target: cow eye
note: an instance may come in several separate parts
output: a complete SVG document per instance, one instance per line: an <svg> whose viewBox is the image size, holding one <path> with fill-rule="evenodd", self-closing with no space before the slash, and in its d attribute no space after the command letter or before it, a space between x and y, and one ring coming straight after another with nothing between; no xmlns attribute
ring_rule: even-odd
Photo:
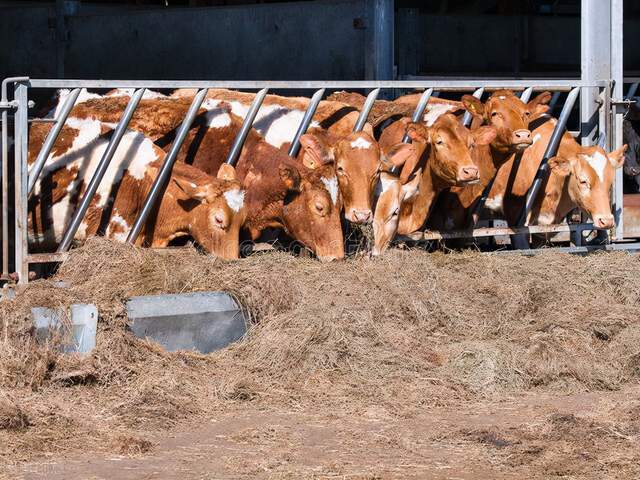
<svg viewBox="0 0 640 480"><path fill-rule="evenodd" d="M340 174L344 174L344 171L343 167L339 166L337 168L337 173Z"/></svg>
<svg viewBox="0 0 640 480"><path fill-rule="evenodd" d="M315 205L316 210L320 213L322 213L324 210L324 205L322 203L318 202L316 202Z"/></svg>
<svg viewBox="0 0 640 480"><path fill-rule="evenodd" d="M495 117L499 115L500 114L496 111L495 111L491 113L491 117Z"/></svg>
<svg viewBox="0 0 640 480"><path fill-rule="evenodd" d="M443 145L443 143L444 143L442 139L438 139L436 142L436 145Z"/></svg>
<svg viewBox="0 0 640 480"><path fill-rule="evenodd" d="M399 207L397 207L392 213L392 217L395 217L399 215Z"/></svg>
<svg viewBox="0 0 640 480"><path fill-rule="evenodd" d="M525 117L529 117L531 114L531 112L527 111L524 112Z"/></svg>
<svg viewBox="0 0 640 480"><path fill-rule="evenodd" d="M579 179L580 186L583 187L589 187L589 184L587 180L583 179Z"/></svg>

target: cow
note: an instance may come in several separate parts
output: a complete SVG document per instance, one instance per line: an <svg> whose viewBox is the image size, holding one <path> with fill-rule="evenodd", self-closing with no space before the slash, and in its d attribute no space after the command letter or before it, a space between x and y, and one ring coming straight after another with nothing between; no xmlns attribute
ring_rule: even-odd
<svg viewBox="0 0 640 480"><path fill-rule="evenodd" d="M529 215L526 220L529 225L548 225L561 223L568 213L577 207L589 215L597 228L608 229L614 227L614 217L611 211L610 192L616 169L623 166L627 144L608 154L600 146L582 147L569 133L565 132L561 140L557 155L548 161L550 171ZM523 152L518 167L514 166L515 158L511 158L499 170L486 203L486 205L503 213L509 225L515 225L524 206L524 200L537 172L557 121L546 114L531 122L536 126L533 130L533 145Z"/></svg>
<svg viewBox="0 0 640 480"><path fill-rule="evenodd" d="M380 170L381 153L370 124L366 124L362 132L353 133L353 128L359 115L358 109L338 101L322 101L319 105L308 132L321 138L333 162L344 205L344 215L349 222L357 224L367 224L372 222L372 201ZM283 97L275 95L267 95L262 106L257 115L253 126L264 138L266 142L287 152L310 100L303 97ZM232 113L244 118L256 94L217 89L212 89L208 92L206 102L211 105L221 102L230 103ZM313 169L318 164L307 149L301 149L299 157L306 166ZM179 90L173 93L173 97L190 99L194 95L194 90Z"/></svg>
<svg viewBox="0 0 640 480"><path fill-rule="evenodd" d="M206 251L224 259L235 259L239 257L239 230L245 219L244 194L233 167L226 165L218 172L218 178L212 177L189 165L181 164L175 166L157 209L146 221L136 244L154 247L165 247L178 237L190 236ZM106 148L113 130L99 120L71 117L67 121L56 141L39 177L29 201L29 248L36 251L47 251L57 246ZM76 240L81 241L92 235L100 234L117 241L125 241L165 158L165 152L139 131L126 130L75 236ZM32 164L49 130L50 125L36 124L30 130L28 162Z"/></svg>
<svg viewBox="0 0 640 480"><path fill-rule="evenodd" d="M303 150L322 161L315 169L308 168L298 159L292 159L283 151L266 142L255 130L251 130L237 162L237 175L246 191L247 213L244 228L255 241L267 228L282 228L295 240L303 244L323 260L342 259L344 255L340 214L342 206L332 155L322 141L311 134L305 134L302 140ZM211 175L221 167L242 124L242 119L234 114L230 103L208 98L203 104L178 154L178 161L189 164ZM168 98L141 101L130 122L130 128L140 131L167 150L171 148L175 128L179 125L191 102L189 98ZM109 123L116 122L127 104L127 98L117 97L90 100L74 107L72 114L81 118L97 119Z"/></svg>
<svg viewBox="0 0 640 480"><path fill-rule="evenodd" d="M529 128L529 123L532 118L546 112L546 105L551 98L550 92L543 92L526 104L511 91L500 90L493 93L485 103L470 95L463 96L462 103L467 111L471 112L480 124L490 125L497 131L493 141L487 145L478 145L472 151L472 157L480 171L480 183L461 187L455 186L441 193L434 208L434 213L429 220L428 227L437 230L451 230L468 228L473 222L472 213L483 192L495 176L499 168L511 158L522 154L532 143L532 137Z"/></svg>
<svg viewBox="0 0 640 480"><path fill-rule="evenodd" d="M496 132L493 127L483 126L472 132L462 126L455 115L449 113L440 116L431 127L404 119L394 123L384 131L380 141L383 151L388 152L397 145L406 133L416 146L415 155L408 156L403 163L397 190L404 197L396 201L378 205L374 214L374 224L379 232L385 232L384 238L376 242L376 253L382 253L395 234L391 227L387 228L384 224L397 223L397 233L404 235L409 234L417 230L424 224L439 193L446 188L457 185L466 185L479 181L479 171L469 152L478 145L488 144L495 138ZM415 192L411 182L413 173L421 167L419 184ZM407 192L402 189L403 185L408 185Z"/></svg>

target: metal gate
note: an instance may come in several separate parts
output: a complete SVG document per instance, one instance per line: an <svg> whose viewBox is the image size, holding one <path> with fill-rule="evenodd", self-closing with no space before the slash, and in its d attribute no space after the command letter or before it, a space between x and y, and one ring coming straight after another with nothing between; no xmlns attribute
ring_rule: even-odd
<svg viewBox="0 0 640 480"><path fill-rule="evenodd" d="M54 262L64 259L77 229L128 124L145 90L190 88L198 90L176 136L176 138L127 241L133 242L139 234L146 217L157 203L163 182L167 179L181 145L209 88L224 88L242 90L260 90L238 136L227 161L233 164L239 154L246 135L268 89L288 91L318 89L296 134L296 140L305 131L325 90L372 90L365 104L370 108L380 89L403 90L424 89L423 108L429 95L439 92L473 93L476 97L500 89L509 89L520 93L522 100L527 101L534 91L552 91L554 95L551 106L561 113L535 180L527 196L526 206L521 215L518 225L510 228L476 228L464 231L449 232L423 231L409 237L413 240L434 240L454 238L472 238L510 235L516 239L528 234L570 232L575 244L579 244L584 230L595 230L592 224L584 223L543 226L526 226L525 221L548 169L546 161L555 154L571 113L579 97L592 94L596 91L600 99L597 126L597 138L603 147L610 150L618 147L620 142L614 133L618 116L612 107L611 82L587 82L579 80L445 80L325 82L317 81L282 82L139 81L71 80L49 80L21 77L6 79L2 84L2 224L2 280L11 278L10 270L14 271L12 278L20 283L28 282L29 264ZM134 91L103 156L73 216L56 253L29 253L27 231L28 199L53 145L82 88L93 89L130 88ZM56 119L29 118L30 96L34 90L70 88L71 92ZM52 121L53 126L30 171L28 165L29 122ZM623 240L621 177L616 177L613 194L616 225L613 240ZM10 118L14 123L13 190L10 195L10 157L7 142ZM369 112L365 107L357 124L362 127ZM581 129L568 129L574 137L581 137ZM9 85L14 87L13 100L8 99ZM295 154L297 141L293 141L290 154ZM14 216L13 225L9 225L10 213ZM564 103L560 109L559 100L565 95ZM467 116L464 120L468 124L472 118Z"/></svg>

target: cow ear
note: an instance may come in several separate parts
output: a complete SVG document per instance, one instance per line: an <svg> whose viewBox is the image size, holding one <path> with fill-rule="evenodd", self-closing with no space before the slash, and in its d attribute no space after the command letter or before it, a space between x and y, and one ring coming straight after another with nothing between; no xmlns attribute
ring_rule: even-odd
<svg viewBox="0 0 640 480"><path fill-rule="evenodd" d="M409 160L414 156L416 152L415 147L411 144L397 144L391 147L385 155L382 155L386 161L385 163L389 164L395 167L401 167Z"/></svg>
<svg viewBox="0 0 640 480"><path fill-rule="evenodd" d="M367 122L364 126L362 131L367 134L371 137L374 138L374 130L371 124Z"/></svg>
<svg viewBox="0 0 640 480"><path fill-rule="evenodd" d="M210 193L208 185L198 185L186 179L179 177L173 176L172 180L177 186L181 190L189 197L199 201L202 203L206 204Z"/></svg>
<svg viewBox="0 0 640 480"><path fill-rule="evenodd" d="M563 157L557 156L548 160L548 164L552 172L557 175L566 177L566 176L570 175L571 171L571 162L567 159Z"/></svg>
<svg viewBox="0 0 640 480"><path fill-rule="evenodd" d="M300 141L302 147L304 151L303 158L303 164L308 168L315 169L334 161L333 150L329 148L326 144L315 135L311 134L305 134L301 136Z"/></svg>
<svg viewBox="0 0 640 480"><path fill-rule="evenodd" d="M628 144L624 144L623 146L608 154L608 157L611 164L615 169L621 168L624 164L625 158L625 154L628 148Z"/></svg>
<svg viewBox="0 0 640 480"><path fill-rule="evenodd" d="M481 145L488 145L497 137L497 133L496 129L490 126L482 126L473 131L472 134L475 140L476 144Z"/></svg>
<svg viewBox="0 0 640 480"><path fill-rule="evenodd" d="M527 107L534 116L540 115L548 112L549 110L548 104L552 98L552 94L547 91L539 94L533 99L528 102Z"/></svg>
<svg viewBox="0 0 640 480"><path fill-rule="evenodd" d="M232 181L237 179L236 171L234 167L229 164L225 163L220 166L216 177L220 180L228 181Z"/></svg>
<svg viewBox="0 0 640 480"><path fill-rule="evenodd" d="M281 179L289 191L299 192L301 188L301 181L300 174L297 168L293 166L289 165L281 164L279 168L279 174Z"/></svg>
<svg viewBox="0 0 640 480"><path fill-rule="evenodd" d="M474 96L470 95L464 95L461 100L465 108L469 112L474 115L484 116L484 106L482 102Z"/></svg>
<svg viewBox="0 0 640 480"><path fill-rule="evenodd" d="M428 143L430 140L430 132L428 128L418 123L408 122L406 126L405 130L410 139L415 142Z"/></svg>

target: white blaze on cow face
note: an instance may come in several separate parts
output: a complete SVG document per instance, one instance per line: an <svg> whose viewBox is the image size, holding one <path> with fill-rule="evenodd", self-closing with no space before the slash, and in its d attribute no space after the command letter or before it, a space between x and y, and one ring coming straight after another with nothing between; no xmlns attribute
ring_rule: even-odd
<svg viewBox="0 0 640 480"><path fill-rule="evenodd" d="M229 207L235 212L239 212L242 208L244 204L244 200L245 192L241 190L234 189L234 190L225 191L223 194Z"/></svg>
<svg viewBox="0 0 640 480"><path fill-rule="evenodd" d="M604 180L604 171L608 161L607 157L600 152L596 151L593 155L583 155L583 157L593 169L601 182L605 181Z"/></svg>
<svg viewBox="0 0 640 480"><path fill-rule="evenodd" d="M228 127L231 123L231 118L229 114L225 111L218 109L209 111L206 115L209 128L221 128Z"/></svg>
<svg viewBox="0 0 640 480"><path fill-rule="evenodd" d="M371 143L365 139L361 137L358 137L358 138L350 143L351 147L355 149L368 149L371 147Z"/></svg>
<svg viewBox="0 0 640 480"><path fill-rule="evenodd" d="M325 186L330 195L332 201L335 206L337 204L338 194L338 182L336 177L326 178L321 176L321 180Z"/></svg>
<svg viewBox="0 0 640 480"><path fill-rule="evenodd" d="M433 105L427 105L427 110L423 117L423 121L425 122L426 126L432 126L440 116L446 113L455 109L455 105L443 104L435 104Z"/></svg>

